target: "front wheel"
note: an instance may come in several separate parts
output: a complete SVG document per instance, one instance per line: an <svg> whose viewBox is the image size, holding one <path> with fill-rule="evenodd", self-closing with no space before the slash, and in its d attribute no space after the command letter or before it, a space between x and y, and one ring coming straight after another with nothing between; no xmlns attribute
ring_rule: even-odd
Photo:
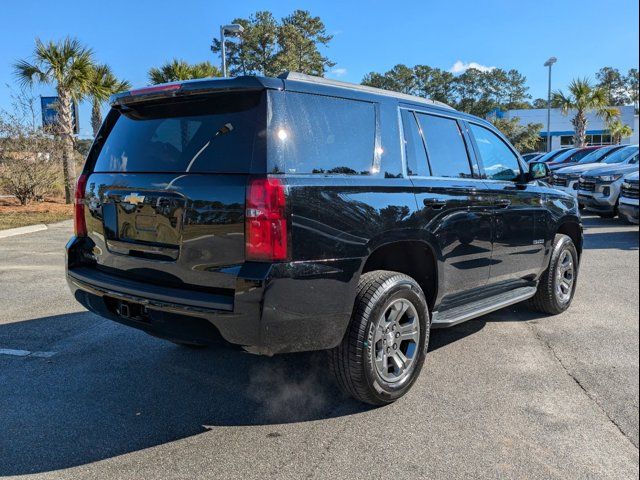
<svg viewBox="0 0 640 480"><path fill-rule="evenodd" d="M531 307L538 311L553 315L560 314L568 309L574 297L577 281L579 261L577 250L571 238L567 235L557 234L554 240L552 255L548 269L541 276L536 294L530 301Z"/></svg>
<svg viewBox="0 0 640 480"><path fill-rule="evenodd" d="M372 271L362 275L359 283L352 317L343 341L335 348L329 351L329 363L340 388L355 399L374 405L383 405L393 402L405 394L411 387L421 371L428 345L430 322L428 310L424 294L415 280L404 274L388 271Z"/></svg>

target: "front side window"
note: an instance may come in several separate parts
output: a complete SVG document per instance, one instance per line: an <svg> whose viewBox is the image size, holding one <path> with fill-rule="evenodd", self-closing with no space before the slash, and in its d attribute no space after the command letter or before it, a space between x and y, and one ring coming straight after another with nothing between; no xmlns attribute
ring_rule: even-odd
<svg viewBox="0 0 640 480"><path fill-rule="evenodd" d="M292 92L276 92L271 95L271 108L268 145L270 169L271 173L304 174L328 174L367 175L373 172L376 123L375 104L367 102L312 94Z"/></svg>
<svg viewBox="0 0 640 480"><path fill-rule="evenodd" d="M456 120L448 118L425 114L416 114L425 140L428 160L433 176L444 177L471 178L472 174L468 155L463 136Z"/></svg>
<svg viewBox="0 0 640 480"><path fill-rule="evenodd" d="M476 141L481 159L483 163L486 178L490 180L507 181L515 181L520 175L520 166L517 157L505 143L494 133L488 129L471 123L470 127Z"/></svg>

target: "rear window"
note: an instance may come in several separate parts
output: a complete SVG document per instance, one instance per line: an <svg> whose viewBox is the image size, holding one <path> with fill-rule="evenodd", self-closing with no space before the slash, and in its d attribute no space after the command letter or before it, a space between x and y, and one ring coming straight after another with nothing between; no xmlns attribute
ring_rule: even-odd
<svg viewBox="0 0 640 480"><path fill-rule="evenodd" d="M264 138L266 115L262 93L225 94L191 99L183 99L136 105L111 114L107 126L107 136L97 156L93 170L97 172L179 172L246 173L250 171L253 158L258 150L260 137Z"/></svg>
<svg viewBox="0 0 640 480"><path fill-rule="evenodd" d="M329 174L366 175L371 173L373 165L375 142L375 105L368 102L325 96L292 92L277 92L272 93L269 147L270 171L274 173L301 174Z"/></svg>

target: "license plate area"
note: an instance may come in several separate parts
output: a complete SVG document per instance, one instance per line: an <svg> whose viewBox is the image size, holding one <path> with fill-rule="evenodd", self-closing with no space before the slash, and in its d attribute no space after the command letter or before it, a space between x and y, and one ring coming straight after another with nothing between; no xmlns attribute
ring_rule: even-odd
<svg viewBox="0 0 640 480"><path fill-rule="evenodd" d="M105 196L105 201L102 206L102 214L107 248L114 253L152 259L173 261L178 258L182 235L185 214L186 200L180 195L169 192L146 192L142 193L127 191L108 191Z"/></svg>

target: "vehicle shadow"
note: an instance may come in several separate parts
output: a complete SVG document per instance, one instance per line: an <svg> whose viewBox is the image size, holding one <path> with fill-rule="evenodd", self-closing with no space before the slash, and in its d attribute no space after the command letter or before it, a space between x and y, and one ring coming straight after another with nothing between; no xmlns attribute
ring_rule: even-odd
<svg viewBox="0 0 640 480"><path fill-rule="evenodd" d="M89 463L189 437L220 426L265 425L308 421L360 413L370 408L343 395L336 387L327 368L326 357L322 352L264 357L251 355L235 349L221 347L193 350L177 346L115 323L102 321L90 313L84 312L0 325L0 347L5 348L34 348L56 353L51 358L23 357L0 355L0 476L45 472ZM43 337L56 330L65 330L70 336L48 345ZM15 345L14 338L29 339L30 345ZM80 328L83 319L90 327Z"/></svg>
<svg viewBox="0 0 640 480"><path fill-rule="evenodd" d="M78 466L193 436L218 427L277 424L310 421L361 413L372 408L348 398L338 390L328 369L324 352L292 354L268 357L250 355L236 349L221 347L192 350L154 338L136 330L103 320L88 312L83 312L0 325L0 347L54 352L51 358L0 355L0 476L31 474ZM477 332L486 324L479 319L449 329L434 331L431 338L430 351L436 350Z"/></svg>

